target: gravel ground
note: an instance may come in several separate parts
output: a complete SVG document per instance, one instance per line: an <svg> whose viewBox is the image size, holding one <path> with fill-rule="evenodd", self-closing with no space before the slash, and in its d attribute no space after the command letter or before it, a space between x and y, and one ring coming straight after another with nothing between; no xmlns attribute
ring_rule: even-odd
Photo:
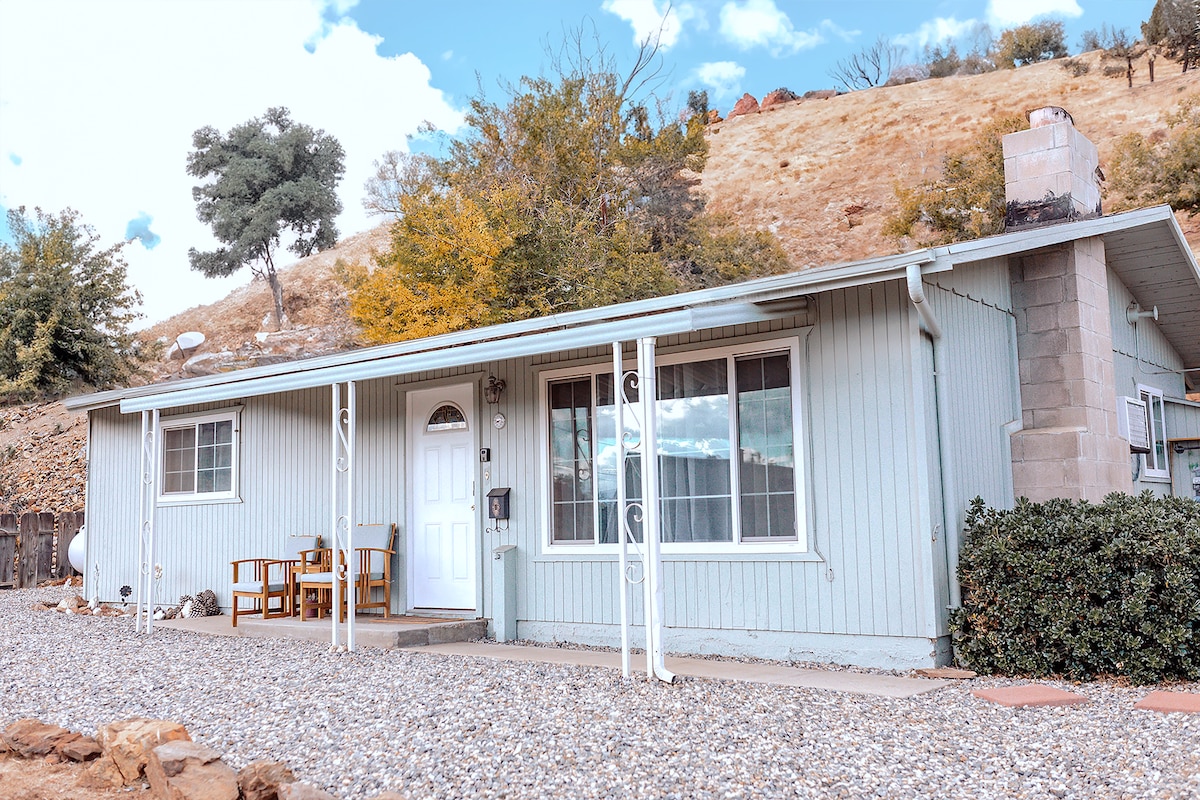
<svg viewBox="0 0 1200 800"><path fill-rule="evenodd" d="M134 634L131 621L30 611L35 599L59 600L67 589L0 592L0 726L27 715L88 733L106 722L138 715L182 721L196 740L223 752L234 768L259 758L284 760L299 777L348 800L367 798L386 789L421 798L510 797L619 798L932 797L1200 797L1200 715L1152 713L1132 709L1147 690L1106 684L1052 684L1086 694L1092 702L1070 708L1008 709L978 701L968 690L1013 682L980 678L907 700L694 679L672 687L598 668L512 663L402 651L363 650L353 655L329 653L327 646L306 642L206 637L158 628L150 639ZM1168 688L1200 692L1195 684Z"/></svg>

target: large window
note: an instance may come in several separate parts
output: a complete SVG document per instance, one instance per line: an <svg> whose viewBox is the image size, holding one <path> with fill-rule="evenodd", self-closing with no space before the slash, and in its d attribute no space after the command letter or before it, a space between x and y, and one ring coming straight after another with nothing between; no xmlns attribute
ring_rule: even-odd
<svg viewBox="0 0 1200 800"><path fill-rule="evenodd" d="M1169 480L1168 452L1165 427L1165 412L1162 391L1152 387L1139 385L1139 398L1146 403L1147 419L1150 441L1150 452L1144 454L1144 477L1150 479Z"/></svg>
<svg viewBox="0 0 1200 800"><path fill-rule="evenodd" d="M219 500L236 498L237 484L237 466L238 416L236 411L201 416L161 420L160 427L161 456L159 498L163 501Z"/></svg>
<svg viewBox="0 0 1200 800"><path fill-rule="evenodd" d="M694 550L777 544L790 549L802 548L796 455L795 346L774 343L774 349L763 352L725 350L659 358L657 403L661 536L664 545ZM545 382L549 452L551 545L606 545L618 542L614 375L604 365L586 373L549 375ZM626 487L631 500L640 498L641 456L626 461ZM625 414L626 438L637 440L640 435L635 418ZM637 387L627 380L624 392L631 402L637 401ZM640 523L630 520L635 540L641 540Z"/></svg>

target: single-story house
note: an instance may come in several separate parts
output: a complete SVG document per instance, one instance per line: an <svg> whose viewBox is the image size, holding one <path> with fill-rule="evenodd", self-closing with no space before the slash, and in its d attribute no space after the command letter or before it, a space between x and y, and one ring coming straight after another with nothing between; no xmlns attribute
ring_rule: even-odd
<svg viewBox="0 0 1200 800"><path fill-rule="evenodd" d="M86 595L109 601L138 579L140 538L152 531L160 602L208 587L229 607L232 559L281 555L289 534L324 534L353 523L397 523L392 610L491 618L507 637L616 646L620 642L615 392L614 342L632 369L635 341L654 338L656 365L664 645L668 650L904 667L940 665L949 659L948 610L959 600L955 571L964 512L973 497L1006 508L1019 496L1099 499L1113 490L1200 495L1200 405L1184 398L1200 387L1200 270L1169 207L1100 216L1095 148L1064 118L1006 137L1010 229L1001 235L680 294L210 376L74 397L66 405L88 414ZM493 519L490 502L505 487L508 518ZM631 613L640 621L642 599L633 591ZM509 572L493 568L503 551Z"/></svg>

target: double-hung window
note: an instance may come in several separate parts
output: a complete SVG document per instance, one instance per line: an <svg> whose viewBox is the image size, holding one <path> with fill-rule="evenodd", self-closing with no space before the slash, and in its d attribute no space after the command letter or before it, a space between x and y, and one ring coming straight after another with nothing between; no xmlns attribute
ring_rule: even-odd
<svg viewBox="0 0 1200 800"><path fill-rule="evenodd" d="M232 500L237 498L237 457L239 433L237 410L203 415L161 419L159 428L160 457L159 474L159 500L163 502L188 502L212 500Z"/></svg>
<svg viewBox="0 0 1200 800"><path fill-rule="evenodd" d="M1146 403L1147 423L1150 441L1150 451L1144 454L1144 477L1153 480L1169 480L1168 452L1165 427L1165 411L1162 390L1139 384L1139 398Z"/></svg>
<svg viewBox="0 0 1200 800"><path fill-rule="evenodd" d="M799 420L796 384L797 345L792 340L738 349L730 348L659 357L656 376L661 539L667 551L716 551L763 546L791 550L805 549L798 439ZM550 493L549 546L616 544L618 540L615 407L614 379L610 368L600 366L544 375ZM641 500L641 450L625 460L626 489L629 500ZM634 442L641 436L634 417L627 412L625 438ZM630 402L638 401L637 385L627 378L623 393ZM641 523L631 515L627 517L634 539L641 540Z"/></svg>

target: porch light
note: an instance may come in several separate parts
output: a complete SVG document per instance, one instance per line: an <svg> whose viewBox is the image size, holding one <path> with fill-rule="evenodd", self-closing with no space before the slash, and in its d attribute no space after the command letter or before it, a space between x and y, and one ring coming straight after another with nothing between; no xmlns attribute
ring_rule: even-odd
<svg viewBox="0 0 1200 800"><path fill-rule="evenodd" d="M497 405L503 392L506 387L506 382L502 379L497 379L494 375L490 375L487 384L484 388L484 394L486 402L490 405Z"/></svg>

